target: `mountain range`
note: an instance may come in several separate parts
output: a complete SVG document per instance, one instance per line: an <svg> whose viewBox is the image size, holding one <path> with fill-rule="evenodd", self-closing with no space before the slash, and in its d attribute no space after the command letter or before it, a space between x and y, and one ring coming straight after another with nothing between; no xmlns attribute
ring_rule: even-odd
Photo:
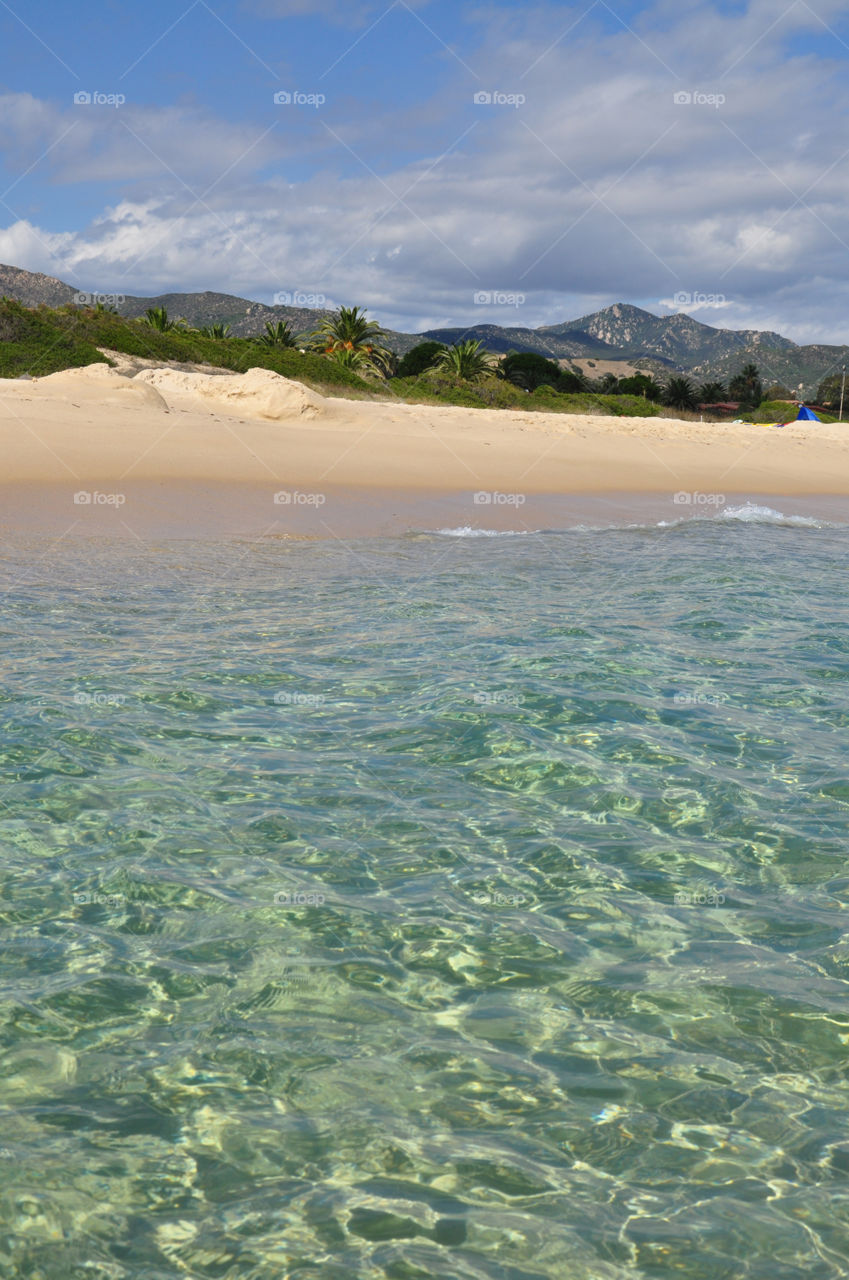
<svg viewBox="0 0 849 1280"><path fill-rule="evenodd" d="M849 362L849 345L799 345L775 332L715 328L683 314L661 317L627 303L617 303L600 311L558 324L533 329L514 325L472 324L466 327L439 328L413 334L387 330L387 345L400 356L425 339L451 343L467 338L479 339L488 350L499 353L510 351L535 352L590 373L602 361L606 370L619 364L644 369L663 377L681 373L698 382L717 379L725 382L747 363L757 364L766 387L779 382L793 389L801 385L810 398L820 381ZM262 333L267 322L287 321L296 333L313 328L329 311L282 305L271 306L233 295L214 292L172 293L150 297L85 293L55 278L0 264L0 293L29 306L83 304L99 297L114 304L119 313L128 317L143 316L149 307L164 307L173 318L183 317L192 326L229 323L233 336L246 337Z"/></svg>

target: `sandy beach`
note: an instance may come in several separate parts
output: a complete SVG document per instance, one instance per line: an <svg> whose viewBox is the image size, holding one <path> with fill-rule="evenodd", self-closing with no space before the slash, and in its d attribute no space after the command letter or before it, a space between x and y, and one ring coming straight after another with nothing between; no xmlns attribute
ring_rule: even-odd
<svg viewBox="0 0 849 1280"><path fill-rule="evenodd" d="M795 422L785 427L513 412L328 398L263 369L243 375L170 368L122 356L117 370L95 365L29 381L7 381L0 388L3 527L57 533L106 529L132 533L221 532L345 533L428 527L429 518L495 529L538 527L569 507L579 520L589 501L607 496L626 515L630 495L635 510L650 499L659 511L686 515L728 500L770 496L839 498L849 495L849 426Z"/></svg>

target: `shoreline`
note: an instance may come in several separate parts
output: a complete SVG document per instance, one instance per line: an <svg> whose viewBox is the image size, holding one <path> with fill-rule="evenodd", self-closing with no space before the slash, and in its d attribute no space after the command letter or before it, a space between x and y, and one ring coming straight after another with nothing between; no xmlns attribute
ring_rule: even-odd
<svg viewBox="0 0 849 1280"><path fill-rule="evenodd" d="M849 424L792 423L782 428L652 418L619 418L331 399L268 372L210 377L149 368L132 377L96 365L29 382L0 383L1 529L61 535L75 531L175 536L274 532L326 537L447 527L529 530L591 523L605 509L615 524L656 515L660 521L715 514L725 506L808 499L807 515L840 509L849 494Z"/></svg>
<svg viewBox="0 0 849 1280"><path fill-rule="evenodd" d="M141 542L178 539L329 540L452 533L469 536L603 531L621 528L666 528L692 522L763 521L849 525L849 495L753 493L694 494L696 501L681 503L668 492L529 493L522 505L481 504L473 491L406 490L361 486L325 486L321 505L296 500L279 505L268 487L231 483L162 480L124 484L120 504L110 500L119 495L102 489L83 491L92 501L74 501L80 492L61 484L0 484L0 536L48 537L56 542L70 538L131 539ZM700 496L724 501L699 502ZM315 496L293 489L292 495Z"/></svg>

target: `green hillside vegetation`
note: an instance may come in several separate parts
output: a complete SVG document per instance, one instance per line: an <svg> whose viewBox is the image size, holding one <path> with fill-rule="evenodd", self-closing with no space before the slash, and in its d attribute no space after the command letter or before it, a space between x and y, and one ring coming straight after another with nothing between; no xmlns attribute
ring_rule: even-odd
<svg viewBox="0 0 849 1280"><path fill-rule="evenodd" d="M591 386L578 394L564 394L545 384L530 393L489 370L472 382L456 375L448 365L407 378L363 378L341 360L275 343L206 334L170 319L163 307L153 319L124 317L105 309L68 306L27 308L17 301L0 299L0 377L43 376L70 368L109 361L100 348L153 360L205 364L242 373L252 367L267 368L329 394L357 394L383 398L389 394L414 403L440 403L460 406L508 408L554 412L649 416L660 411L642 396L611 395L608 383L598 395ZM440 344L434 354L444 351Z"/></svg>
<svg viewBox="0 0 849 1280"><path fill-rule="evenodd" d="M359 308L343 308L327 317L312 334L295 336L284 322L267 323L264 335L247 338L232 337L222 323L195 330L163 308L150 308L146 318L128 318L101 307L82 308L71 305L29 308L7 297L0 300L0 377L38 376L95 363L110 363L102 349L157 361L207 365L237 372L260 366L329 394L377 398L395 397L405 402L530 411L645 417L664 415L695 417L699 403L727 398L725 385L715 380L699 387L683 376L668 376L663 383L643 373L620 379L609 373L594 381L535 353L512 352L499 363L478 339L466 339L449 347L437 342L420 343L398 363L382 343L386 334ZM757 366L748 361L730 378L731 399L742 401L737 416L760 424L795 419L796 406L778 399L763 399L763 386ZM822 414L823 421L834 422L836 418ZM832 400L838 389L828 385Z"/></svg>
<svg viewBox="0 0 849 1280"><path fill-rule="evenodd" d="M338 394L361 393L375 394L380 389L337 362L312 353L303 354L296 348L262 345L251 339L209 337L181 326L162 331L141 319L126 319L110 311L72 307L28 309L16 301L0 300L0 377L13 378L26 374L38 377L69 368L109 362L98 347L159 361L206 364L242 373L253 367L267 368L322 391Z"/></svg>
<svg viewBox="0 0 849 1280"><path fill-rule="evenodd" d="M663 411L659 406L641 396L600 394L590 391L575 393L562 393L547 385L542 385L530 393L491 372L473 382L465 382L447 375L440 370L429 370L417 377L393 378L389 385L398 398L409 403L442 404L473 408L497 408L554 413L589 414L638 417L659 416Z"/></svg>

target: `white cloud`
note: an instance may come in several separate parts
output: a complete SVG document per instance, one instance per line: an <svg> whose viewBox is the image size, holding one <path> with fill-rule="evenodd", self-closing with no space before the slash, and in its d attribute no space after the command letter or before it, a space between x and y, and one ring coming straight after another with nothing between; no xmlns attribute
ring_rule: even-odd
<svg viewBox="0 0 849 1280"><path fill-rule="evenodd" d="M605 33L591 17L551 48L567 21L563 11L487 11L473 62L486 76L478 82L456 63L452 81L413 110L378 112L349 98L318 115L294 117L262 139L266 122L229 124L193 107L149 108L137 103L107 115L57 108L20 94L0 100L0 141L30 157L74 127L44 163L61 183L111 179L120 195L87 227L48 234L22 218L0 235L0 258L104 290L144 293L209 287L269 299L275 291L297 288L363 304L398 328L449 322L554 323L616 300L668 300L678 291L723 298L722 303L693 303L707 321L840 340L847 303L843 214L849 194L843 140L835 126L849 107L839 41L832 61L801 52L787 65L786 38L826 30L806 4L793 5L777 24L774 5L754 0L743 13L722 16L704 2L682 10L664 0L634 28ZM476 308L472 294L481 289L522 292L528 300L520 309ZM523 106L473 105L473 94L485 83L488 91L524 92ZM405 138L415 138L421 158L388 164ZM725 103L674 102L683 85L690 94L723 94ZM838 19L841 5L820 0L817 11L826 22ZM201 203L191 194L212 185L229 168ZM827 281L813 302L807 284Z"/></svg>
<svg viewBox="0 0 849 1280"><path fill-rule="evenodd" d="M213 183L226 173L238 177L293 154L299 145L280 126L280 113L275 113L269 89L267 118L255 124L234 124L193 106L154 107L130 102L120 106L74 105L71 94L66 107L38 100L27 94L0 95L0 147L10 167L49 173L54 181L65 183L114 182L163 179L174 186Z"/></svg>

